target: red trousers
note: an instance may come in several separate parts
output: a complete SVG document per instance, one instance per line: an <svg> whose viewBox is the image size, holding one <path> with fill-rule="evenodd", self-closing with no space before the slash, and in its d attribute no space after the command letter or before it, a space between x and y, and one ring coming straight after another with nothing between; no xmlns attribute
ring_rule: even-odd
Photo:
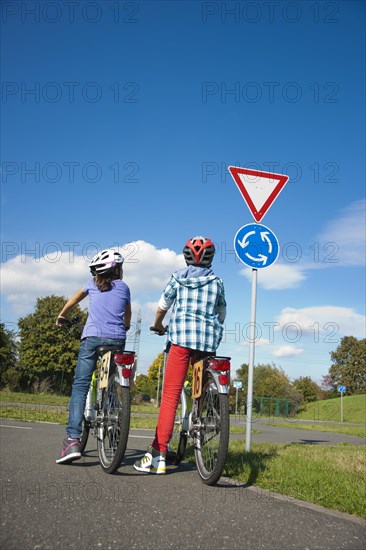
<svg viewBox="0 0 366 550"><path fill-rule="evenodd" d="M172 343L168 356L165 369L164 384L161 403L156 430L155 437L152 445L154 449L165 453L173 432L175 416L180 396L186 376L193 350L189 348L181 347Z"/></svg>

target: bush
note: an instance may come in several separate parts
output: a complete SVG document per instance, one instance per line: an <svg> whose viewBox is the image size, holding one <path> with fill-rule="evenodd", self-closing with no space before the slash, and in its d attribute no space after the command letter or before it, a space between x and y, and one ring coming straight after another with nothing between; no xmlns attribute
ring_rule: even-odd
<svg viewBox="0 0 366 550"><path fill-rule="evenodd" d="M33 393L35 394L39 394L52 393L53 388L52 387L52 383L50 379L51 378L47 378L41 379L36 378L33 383L32 388Z"/></svg>
<svg viewBox="0 0 366 550"><path fill-rule="evenodd" d="M2 376L2 384L5 388L6 390L11 391L19 391L20 387L21 379L21 374L18 369L14 367L11 367L5 371Z"/></svg>

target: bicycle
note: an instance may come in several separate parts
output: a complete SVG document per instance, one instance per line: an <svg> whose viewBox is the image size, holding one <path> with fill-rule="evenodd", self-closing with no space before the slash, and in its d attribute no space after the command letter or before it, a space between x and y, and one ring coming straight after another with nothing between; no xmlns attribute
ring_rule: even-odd
<svg viewBox="0 0 366 550"><path fill-rule="evenodd" d="M130 393L130 380L135 370L135 351L121 350L119 346L105 345L96 349L99 357L99 365L93 373L90 387L88 392L84 411L83 428L80 443L82 453L85 449L91 432L97 439L97 447L99 459L102 469L109 474L113 474L119 468L125 453L129 433L130 423L131 398ZM78 323L78 318L61 321L66 328Z"/></svg>
<svg viewBox="0 0 366 550"><path fill-rule="evenodd" d="M210 485L215 484L221 476L225 465L228 449L230 425L229 405L230 357L222 357L206 353L196 352L191 361L193 365L193 380L191 392L185 383L183 387L175 418L173 434L169 444L168 454L170 461L177 466L183 459L188 445L193 445L197 469L203 483ZM169 348L169 343L165 351L164 366ZM152 327L149 329L162 336Z"/></svg>

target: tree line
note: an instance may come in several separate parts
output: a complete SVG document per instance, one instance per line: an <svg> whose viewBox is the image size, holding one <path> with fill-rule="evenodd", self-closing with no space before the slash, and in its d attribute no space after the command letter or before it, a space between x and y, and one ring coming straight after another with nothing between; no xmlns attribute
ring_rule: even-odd
<svg viewBox="0 0 366 550"><path fill-rule="evenodd" d="M80 342L80 328L75 325L70 329L62 330L55 325L56 318L66 301L65 297L53 295L37 299L34 312L18 320L19 333L8 329L0 322L0 387L15 391L29 391L37 393L55 393L67 395L70 393ZM330 353L330 368L319 385L308 376L303 376L292 381L281 368L273 364L257 364L254 370L253 393L255 397L287 399L291 405L292 410L297 410L304 403L338 396L337 387L341 385L346 387L346 394L366 393L366 339L360 340L352 336L344 336L335 351ZM164 358L161 352L151 364L147 374L139 374L136 379L136 387L132 392L141 399L155 399L161 382ZM247 394L248 365L243 363L232 378L242 383L241 398ZM77 306L72 314L79 317L81 326L85 323L87 314ZM236 391L231 385L230 394L231 408L235 407Z"/></svg>

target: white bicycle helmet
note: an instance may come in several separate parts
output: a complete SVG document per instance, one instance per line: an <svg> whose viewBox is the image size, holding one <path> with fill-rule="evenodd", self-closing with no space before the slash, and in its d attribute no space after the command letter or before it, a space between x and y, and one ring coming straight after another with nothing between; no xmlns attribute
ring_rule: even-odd
<svg viewBox="0 0 366 550"><path fill-rule="evenodd" d="M103 274L114 268L117 265L122 265L124 261L123 256L118 252L112 249L106 249L95 255L89 265L90 270L92 275Z"/></svg>

